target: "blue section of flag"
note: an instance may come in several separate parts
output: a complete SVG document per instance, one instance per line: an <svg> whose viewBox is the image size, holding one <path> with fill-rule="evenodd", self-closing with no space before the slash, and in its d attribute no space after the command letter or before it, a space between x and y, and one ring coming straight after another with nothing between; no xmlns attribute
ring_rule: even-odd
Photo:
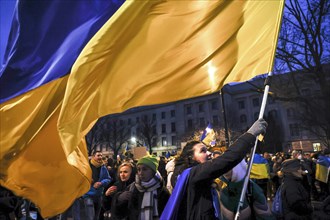
<svg viewBox="0 0 330 220"><path fill-rule="evenodd" d="M30 1L28 0L20 0L16 7L7 46L4 57L4 66L0 72L0 103L4 102L53 80L61 77L69 73L72 66L81 51L90 39L117 10L125 0L84 0L78 1L56 0L49 1L39 0Z"/></svg>
<svg viewBox="0 0 330 220"><path fill-rule="evenodd" d="M324 156L319 156L317 161L317 165L318 164L325 167L329 168L330 166L330 157Z"/></svg>
<svg viewBox="0 0 330 220"><path fill-rule="evenodd" d="M177 219L178 212L179 210L180 204L186 191L186 189L190 173L191 168L188 168L182 172L178 178L177 182L169 199L170 202L167 203L164 209L160 218L160 220L173 220Z"/></svg>
<svg viewBox="0 0 330 220"><path fill-rule="evenodd" d="M268 164L268 161L260 155L258 154L256 154L254 155L253 164Z"/></svg>

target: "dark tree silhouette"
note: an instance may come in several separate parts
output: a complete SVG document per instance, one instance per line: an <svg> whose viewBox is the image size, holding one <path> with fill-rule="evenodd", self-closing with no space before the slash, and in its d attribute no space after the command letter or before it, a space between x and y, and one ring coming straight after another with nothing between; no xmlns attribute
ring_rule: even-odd
<svg viewBox="0 0 330 220"><path fill-rule="evenodd" d="M330 147L330 116L329 112L330 106L330 73L329 69L330 57L330 24L330 1L326 0L286 0L285 9L276 57L276 72L281 72L285 71L289 72L289 78L281 77L277 77L270 88L274 93L273 98L286 102L290 102L294 104L298 110L295 116L301 120L300 129L306 130L315 135L326 147Z"/></svg>
<svg viewBox="0 0 330 220"><path fill-rule="evenodd" d="M148 118L147 114L142 117L142 119L137 125L137 136L139 140L143 141L146 145L148 149L150 154L152 154L152 146L156 146L157 144L157 138L156 125L156 121L151 118Z"/></svg>

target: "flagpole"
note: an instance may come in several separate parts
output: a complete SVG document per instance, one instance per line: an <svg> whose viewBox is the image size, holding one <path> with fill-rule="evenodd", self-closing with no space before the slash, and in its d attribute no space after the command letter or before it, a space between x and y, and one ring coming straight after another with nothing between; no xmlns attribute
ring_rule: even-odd
<svg viewBox="0 0 330 220"><path fill-rule="evenodd" d="M225 138L226 148L228 149L230 141L229 139L229 135L227 121L225 108L225 104L223 92L223 88L221 88L220 93L219 93L221 98L222 112L224 119L225 134Z"/></svg>
<svg viewBox="0 0 330 220"><path fill-rule="evenodd" d="M240 211L244 203L244 200L246 193L249 180L251 171L256 148L258 141L258 136L255 141L255 143L250 155L250 160L248 164L248 169L245 177L242 191L240 196L240 200L238 205L237 210L235 217L235 220L238 220L240 216ZM263 98L259 114L259 119L263 118L264 113L267 101L269 91L271 76L272 76L272 72L269 72L266 79L264 84L265 86L264 92L263 94Z"/></svg>

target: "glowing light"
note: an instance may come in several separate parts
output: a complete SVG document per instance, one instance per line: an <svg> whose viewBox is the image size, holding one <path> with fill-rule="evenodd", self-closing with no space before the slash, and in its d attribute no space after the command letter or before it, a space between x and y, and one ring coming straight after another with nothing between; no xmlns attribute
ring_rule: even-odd
<svg viewBox="0 0 330 220"><path fill-rule="evenodd" d="M212 61L211 61L207 63L207 68L209 80L210 86L212 90L215 90L217 86L216 83L215 76L215 72L216 74L217 69L216 67L212 65Z"/></svg>

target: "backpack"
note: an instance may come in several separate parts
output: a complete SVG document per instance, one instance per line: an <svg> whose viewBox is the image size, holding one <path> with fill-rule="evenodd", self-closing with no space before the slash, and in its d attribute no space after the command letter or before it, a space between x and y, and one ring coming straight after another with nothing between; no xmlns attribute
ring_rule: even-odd
<svg viewBox="0 0 330 220"><path fill-rule="evenodd" d="M280 186L277 191L274 198L271 211L272 211L273 214L277 217L283 217L283 207L281 195L282 193L281 194L282 190L282 187Z"/></svg>

